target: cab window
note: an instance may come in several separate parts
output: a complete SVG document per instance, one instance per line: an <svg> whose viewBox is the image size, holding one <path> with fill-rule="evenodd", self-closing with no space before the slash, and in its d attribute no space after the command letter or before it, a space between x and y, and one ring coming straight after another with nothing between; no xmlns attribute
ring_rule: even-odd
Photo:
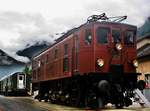
<svg viewBox="0 0 150 111"><path fill-rule="evenodd" d="M126 31L125 34L124 38L124 42L126 45L130 45L134 44L134 40L135 32L133 31Z"/></svg>
<svg viewBox="0 0 150 111"><path fill-rule="evenodd" d="M86 30L85 33L85 41L84 39L85 45L90 45L92 41L92 36L90 28L89 30Z"/></svg>
<svg viewBox="0 0 150 111"><path fill-rule="evenodd" d="M108 35L110 31L110 29L109 28L99 27L98 27L96 31L96 35L97 43L104 44L108 42L107 39Z"/></svg>
<svg viewBox="0 0 150 111"><path fill-rule="evenodd" d="M114 43L117 43L121 42L121 37L120 30L112 30L112 39Z"/></svg>

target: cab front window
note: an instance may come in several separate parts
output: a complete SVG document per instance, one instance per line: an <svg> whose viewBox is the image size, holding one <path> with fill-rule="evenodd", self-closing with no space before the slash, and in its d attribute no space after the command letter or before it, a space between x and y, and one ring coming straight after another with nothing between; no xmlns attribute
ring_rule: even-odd
<svg viewBox="0 0 150 111"><path fill-rule="evenodd" d="M135 32L133 31L127 31L125 32L124 41L125 45L130 45L134 44L134 42Z"/></svg>
<svg viewBox="0 0 150 111"><path fill-rule="evenodd" d="M96 31L96 35L97 43L102 44L108 43L107 39L108 40L107 38L110 31L110 29L105 27L98 27Z"/></svg>
<svg viewBox="0 0 150 111"><path fill-rule="evenodd" d="M121 42L121 37L120 30L112 30L112 38L114 43L118 43Z"/></svg>

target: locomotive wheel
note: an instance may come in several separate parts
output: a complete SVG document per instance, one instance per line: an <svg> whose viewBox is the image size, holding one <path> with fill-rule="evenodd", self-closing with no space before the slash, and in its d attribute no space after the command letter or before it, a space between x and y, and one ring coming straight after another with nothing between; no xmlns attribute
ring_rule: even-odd
<svg viewBox="0 0 150 111"><path fill-rule="evenodd" d="M116 108L120 108L118 109L123 108L124 104L124 98L122 90L120 85L118 84L114 85L116 86L116 92L117 90L116 95L117 93L115 103Z"/></svg>
<svg viewBox="0 0 150 111"><path fill-rule="evenodd" d="M103 108L104 106L107 102L108 101L106 101L108 97L109 99L109 94L110 86L109 82L106 80L102 80L100 81L99 81L98 85L98 89L97 100L98 108Z"/></svg>
<svg viewBox="0 0 150 111"><path fill-rule="evenodd" d="M104 102L102 98L100 97L98 97L97 100L98 104L98 108L100 108L100 109L104 107Z"/></svg>
<svg viewBox="0 0 150 111"><path fill-rule="evenodd" d="M70 94L70 104L71 106L75 106L75 107L80 105L81 93L81 91L79 83L76 81L75 80L72 84Z"/></svg>
<svg viewBox="0 0 150 111"><path fill-rule="evenodd" d="M132 105L132 100L130 98L126 97L125 100L125 106L128 107L130 105Z"/></svg>
<svg viewBox="0 0 150 111"><path fill-rule="evenodd" d="M87 103L85 105L86 107L97 108L98 105L96 104L98 103L97 100L96 94L93 90L89 88L88 92L87 93L86 100L88 100L84 103Z"/></svg>
<svg viewBox="0 0 150 111"><path fill-rule="evenodd" d="M123 108L124 105L123 102L117 102L119 103L115 103L116 108L120 109Z"/></svg>
<svg viewBox="0 0 150 111"><path fill-rule="evenodd" d="M51 98L50 99L52 103L56 103L56 94L54 90L51 95Z"/></svg>
<svg viewBox="0 0 150 111"><path fill-rule="evenodd" d="M44 97L44 101L47 102L48 102L48 98L49 100L48 95L50 94L46 93Z"/></svg>

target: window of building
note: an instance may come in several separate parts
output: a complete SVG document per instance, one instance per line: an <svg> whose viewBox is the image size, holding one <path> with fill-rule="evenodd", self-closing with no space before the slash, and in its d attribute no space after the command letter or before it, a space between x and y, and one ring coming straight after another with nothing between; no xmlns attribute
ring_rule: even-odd
<svg viewBox="0 0 150 111"><path fill-rule="evenodd" d="M63 61L63 72L69 71L69 59L68 58L64 58Z"/></svg>
<svg viewBox="0 0 150 111"><path fill-rule="evenodd" d="M68 44L65 44L64 47L64 55L68 55Z"/></svg>
<svg viewBox="0 0 150 111"><path fill-rule="evenodd" d="M97 43L104 44L108 42L107 39L108 35L110 31L110 29L109 28L99 27L98 27L96 31L96 35Z"/></svg>
<svg viewBox="0 0 150 111"><path fill-rule="evenodd" d="M86 45L90 45L92 41L92 34L90 29L89 29L85 31L85 39L84 37L85 40L84 41Z"/></svg>
<svg viewBox="0 0 150 111"><path fill-rule="evenodd" d="M112 30L112 38L114 43L118 43L121 42L121 35L119 30Z"/></svg>
<svg viewBox="0 0 150 111"><path fill-rule="evenodd" d="M145 74L145 76L146 88L150 88L150 74Z"/></svg>
<svg viewBox="0 0 150 111"><path fill-rule="evenodd" d="M134 31L126 31L125 34L124 38L124 42L126 45L130 45L134 43L134 39L135 33Z"/></svg>

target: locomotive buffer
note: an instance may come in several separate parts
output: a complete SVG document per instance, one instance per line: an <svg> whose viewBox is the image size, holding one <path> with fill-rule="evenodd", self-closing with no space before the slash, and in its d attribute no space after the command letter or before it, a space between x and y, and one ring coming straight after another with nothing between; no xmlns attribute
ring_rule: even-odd
<svg viewBox="0 0 150 111"><path fill-rule="evenodd" d="M137 100L142 107L144 104L144 107L150 107L150 103L147 99L142 93L139 89L135 89L135 96L136 102Z"/></svg>

